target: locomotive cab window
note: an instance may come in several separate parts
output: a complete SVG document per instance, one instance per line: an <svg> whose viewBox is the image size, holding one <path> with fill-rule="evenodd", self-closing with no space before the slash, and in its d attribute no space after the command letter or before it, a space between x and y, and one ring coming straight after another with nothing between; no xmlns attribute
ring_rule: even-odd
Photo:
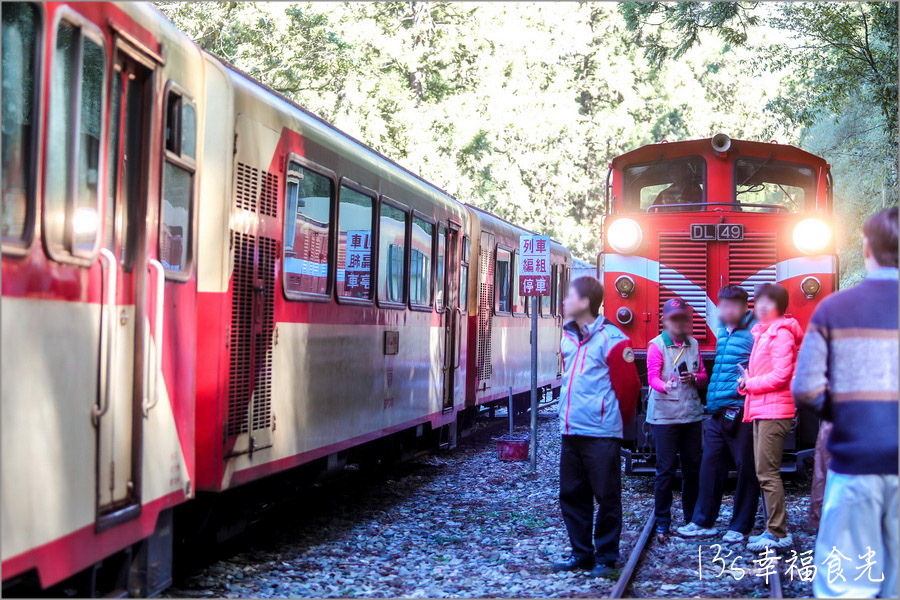
<svg viewBox="0 0 900 600"><path fill-rule="evenodd" d="M2 3L2 85L3 95L1 128L2 132L2 156L3 174L0 201L0 228L4 245L9 244L22 248L30 243L35 211L34 204L34 150L37 131L35 120L36 91L35 80L39 36L39 20L37 6L31 3Z"/></svg>
<svg viewBox="0 0 900 600"><path fill-rule="evenodd" d="M410 254L410 270L409 275L410 303L414 306L431 308L432 298L432 250L435 225L415 215L412 222L412 234Z"/></svg>
<svg viewBox="0 0 900 600"><path fill-rule="evenodd" d="M496 300L495 311L498 313L511 313L511 253L507 250L498 247L496 253L495 278L495 294Z"/></svg>
<svg viewBox="0 0 900 600"><path fill-rule="evenodd" d="M159 241L159 256L169 278L183 281L190 277L192 246L192 224L196 144L196 111L191 99L170 85L170 90L166 96L165 162L164 166Z"/></svg>
<svg viewBox="0 0 900 600"><path fill-rule="evenodd" d="M326 299L331 293L329 272L330 238L333 210L334 183L331 178L307 168L295 162L289 162L285 188L285 208L283 246L283 286L286 297L293 299Z"/></svg>
<svg viewBox="0 0 900 600"><path fill-rule="evenodd" d="M374 198L342 184L340 188L337 280L338 297L348 299L371 300L373 296L372 275L373 266L372 258L373 236Z"/></svg>
<svg viewBox="0 0 900 600"><path fill-rule="evenodd" d="M397 304L396 308L401 308L401 304L405 303L405 281L406 265L405 256L408 215L404 210L382 201L379 214L378 253L378 298L380 303L387 304Z"/></svg>
<svg viewBox="0 0 900 600"><path fill-rule="evenodd" d="M49 251L56 260L85 263L95 254L100 228L100 156L106 72L105 54L100 33L86 23L77 25L64 19L58 25L53 51L47 138L53 141L47 146L43 220L44 233Z"/></svg>
<svg viewBox="0 0 900 600"><path fill-rule="evenodd" d="M816 191L816 181L815 170L810 166L762 158L740 157L735 160L734 167L735 202L737 210L760 212L768 212L782 210L789 212L797 212L807 209L812 209Z"/></svg>
<svg viewBox="0 0 900 600"><path fill-rule="evenodd" d="M643 164L626 166L623 171L625 207L627 211L647 210L654 206L656 210L677 211L702 210L706 197L706 172L704 159L700 157L688 157L675 159L659 160Z"/></svg>

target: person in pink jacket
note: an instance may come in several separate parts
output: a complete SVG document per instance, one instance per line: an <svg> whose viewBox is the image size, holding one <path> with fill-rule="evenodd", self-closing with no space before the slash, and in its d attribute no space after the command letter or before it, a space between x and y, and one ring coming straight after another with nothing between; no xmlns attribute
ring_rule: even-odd
<svg viewBox="0 0 900 600"><path fill-rule="evenodd" d="M768 515L765 533L749 538L748 549L756 552L769 548L784 548L792 545L792 537L787 531L785 496L780 471L784 445L793 423L795 408L791 392L791 384L803 331L797 320L785 315L789 299L787 290L779 284L765 284L756 289L754 310L760 322L750 330L755 339L748 366L739 382L739 391L746 395L744 422L753 422L753 442L756 473L766 506Z"/></svg>

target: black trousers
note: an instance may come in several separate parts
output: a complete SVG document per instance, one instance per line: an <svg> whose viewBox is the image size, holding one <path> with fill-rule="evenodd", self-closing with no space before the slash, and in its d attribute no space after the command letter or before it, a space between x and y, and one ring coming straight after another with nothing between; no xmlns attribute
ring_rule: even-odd
<svg viewBox="0 0 900 600"><path fill-rule="evenodd" d="M682 505L685 521L689 523L693 515L698 495L702 442L702 421L690 423L658 425L653 423L651 431L655 441L656 454L655 503L656 524L668 527L671 522L671 508L673 497L673 487L679 463L682 471Z"/></svg>
<svg viewBox="0 0 900 600"><path fill-rule="evenodd" d="M733 514L728 529L745 534L749 533L753 527L758 506L759 486L755 470L753 448L753 423L739 423L735 432L731 434L725 430L725 418L718 414L708 419L704 427L703 452L700 473L700 485L699 498L691 521L704 528L712 528L718 517L730 465L734 462L737 472L737 479L733 507Z"/></svg>
<svg viewBox="0 0 900 600"><path fill-rule="evenodd" d="M620 445L620 439L567 435L562 435L560 465L560 505L574 555L579 558L593 554L598 562L613 566L618 558L622 515ZM594 520L594 498L599 506Z"/></svg>

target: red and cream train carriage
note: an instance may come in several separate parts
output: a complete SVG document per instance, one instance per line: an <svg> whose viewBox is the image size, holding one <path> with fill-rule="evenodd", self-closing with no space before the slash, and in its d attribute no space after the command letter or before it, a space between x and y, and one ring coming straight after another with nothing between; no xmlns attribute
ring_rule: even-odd
<svg viewBox="0 0 900 600"><path fill-rule="evenodd" d="M645 365L647 343L660 332L662 303L679 295L692 307L693 333L707 362L714 354L717 329L716 303L718 290L725 284L742 285L752 297L756 285L775 281L787 287L791 300L787 311L805 326L819 300L837 288L839 271L832 233L832 181L827 161L793 146L731 139L721 133L714 138L644 146L615 158L611 165L600 267L607 292L603 314L620 325L631 338L639 361ZM796 434L788 440L788 467L792 467L814 442L816 423L802 418ZM642 463L654 454L640 413L631 432L633 457Z"/></svg>
<svg viewBox="0 0 900 600"><path fill-rule="evenodd" d="M304 464L339 465L358 449L389 436L406 444L434 442L451 446L480 405L527 393L529 382L527 328L515 290L515 250L525 230L462 203L198 48L148 4L3 3L2 379L2 559L4 590L65 584L93 594L125 590L143 596L166 587L171 573L172 508ZM555 296L541 305L541 386L558 387L559 298L572 261L564 247L553 245Z"/></svg>

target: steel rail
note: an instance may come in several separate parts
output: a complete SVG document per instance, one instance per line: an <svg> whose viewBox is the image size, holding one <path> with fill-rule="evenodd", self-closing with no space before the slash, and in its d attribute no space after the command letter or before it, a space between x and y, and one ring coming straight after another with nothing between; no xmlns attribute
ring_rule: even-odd
<svg viewBox="0 0 900 600"><path fill-rule="evenodd" d="M632 551L614 587L610 593L609 598L623 598L627 587L633 577L637 564L648 544L655 524L655 516L652 510Z"/></svg>

